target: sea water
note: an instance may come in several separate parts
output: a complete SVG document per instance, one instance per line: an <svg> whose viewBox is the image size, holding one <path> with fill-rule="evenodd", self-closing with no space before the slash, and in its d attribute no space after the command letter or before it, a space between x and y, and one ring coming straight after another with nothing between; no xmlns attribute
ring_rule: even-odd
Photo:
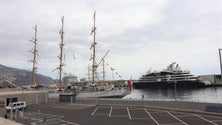
<svg viewBox="0 0 222 125"><path fill-rule="evenodd" d="M172 100L179 101L184 101L197 102L201 102L218 103L222 103L222 87L206 87L208 88L194 89L133 89L131 93L123 98L123 99L140 100L144 99L145 100L167 100L174 101Z"/></svg>

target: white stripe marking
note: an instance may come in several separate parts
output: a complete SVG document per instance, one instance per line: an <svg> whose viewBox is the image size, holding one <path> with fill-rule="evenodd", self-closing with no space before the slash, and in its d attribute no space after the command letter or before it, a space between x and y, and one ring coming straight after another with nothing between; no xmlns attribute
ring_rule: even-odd
<svg viewBox="0 0 222 125"><path fill-rule="evenodd" d="M156 124L159 125L159 124L152 116L147 110L147 109L144 108L145 111Z"/></svg>
<svg viewBox="0 0 222 125"><path fill-rule="evenodd" d="M129 108L127 106L127 110L130 121L132 118L129 111Z"/></svg>
<svg viewBox="0 0 222 125"><path fill-rule="evenodd" d="M152 118L132 118L132 120L145 120L150 119Z"/></svg>
<svg viewBox="0 0 222 125"><path fill-rule="evenodd" d="M178 118L186 117L195 116L194 114L190 114L186 115L176 116Z"/></svg>
<svg viewBox="0 0 222 125"><path fill-rule="evenodd" d="M188 124L178 118L172 114L168 111L165 111L174 118L181 122L182 123L186 125L188 125Z"/></svg>
<svg viewBox="0 0 222 125"><path fill-rule="evenodd" d="M95 112L96 112L98 108L96 108L91 114L91 116L93 116Z"/></svg>
<svg viewBox="0 0 222 125"><path fill-rule="evenodd" d="M68 121L64 121L66 120L59 119L59 120L69 124L76 125L81 125L79 124Z"/></svg>
<svg viewBox="0 0 222 125"><path fill-rule="evenodd" d="M183 125L183 123L170 123L168 124L160 124L163 125Z"/></svg>
<svg viewBox="0 0 222 125"><path fill-rule="evenodd" d="M111 117L112 109L112 105L110 109L109 117Z"/></svg>
<svg viewBox="0 0 222 125"><path fill-rule="evenodd" d="M219 125L218 124L204 118L198 115L194 115L197 117L201 119L211 123L215 125Z"/></svg>

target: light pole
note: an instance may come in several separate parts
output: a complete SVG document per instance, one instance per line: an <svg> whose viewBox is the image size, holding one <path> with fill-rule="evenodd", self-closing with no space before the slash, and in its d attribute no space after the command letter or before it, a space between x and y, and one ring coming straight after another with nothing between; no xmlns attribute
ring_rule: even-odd
<svg viewBox="0 0 222 125"><path fill-rule="evenodd" d="M175 97L175 101L177 101L177 88L176 87L177 81L174 81L174 91Z"/></svg>
<svg viewBox="0 0 222 125"><path fill-rule="evenodd" d="M221 79L219 80L222 80L222 66L221 55L221 51L222 49L219 49L219 56L220 62L221 74Z"/></svg>

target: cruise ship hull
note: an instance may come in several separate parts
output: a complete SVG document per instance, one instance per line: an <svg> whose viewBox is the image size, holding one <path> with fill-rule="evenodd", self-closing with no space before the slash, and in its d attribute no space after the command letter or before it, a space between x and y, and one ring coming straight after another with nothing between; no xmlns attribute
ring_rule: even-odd
<svg viewBox="0 0 222 125"><path fill-rule="evenodd" d="M148 72L137 80L134 80L133 83L134 88L201 88L206 87L206 85L212 84L208 81L202 80L198 78L198 77L191 74L190 75L190 71L182 70L178 64L175 63L177 62L174 62L168 66L167 67L167 68L161 71L157 72L158 71L150 72L150 71Z"/></svg>

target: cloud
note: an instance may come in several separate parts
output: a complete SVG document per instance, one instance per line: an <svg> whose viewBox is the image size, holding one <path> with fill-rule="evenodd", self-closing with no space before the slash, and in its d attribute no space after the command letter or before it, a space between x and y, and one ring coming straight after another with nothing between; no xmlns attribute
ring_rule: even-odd
<svg viewBox="0 0 222 125"><path fill-rule="evenodd" d="M195 74L215 74L220 72L219 65L218 49L222 44L220 41L222 37L222 17L221 0L215 0L214 2L207 0L179 0L163 0L159 1L155 0L115 0L109 1L97 0L93 1L89 0L79 0L75 1L69 0L65 1L53 0L43 1L45 0L22 0L18 1L10 0L0 0L0 15L1 19L0 24L0 56L1 58L0 63L19 68L31 69L32 64L27 62L33 56L26 52L32 48L32 44L28 41L34 36L33 26L38 25L38 48L39 52L38 59L38 73L45 74L57 78L57 72L52 72L58 65L59 46L60 40L59 31L61 28L61 16L65 16L65 21L64 28L65 32L64 39L65 44L64 49L66 65L63 72L73 73L80 77L86 77L87 70L87 66L92 64L89 60L91 53L90 47L93 37L89 35L93 24L92 17L95 9L97 13L96 20L97 32L96 39L98 43L96 51L97 53L97 61L99 61L106 51L111 50L106 58L106 62L110 64L125 80L131 77L137 78L151 67L154 70L162 70L170 63L174 61L178 62L182 68L188 69ZM107 71L107 75L111 78L111 70ZM76 60L73 59L73 53L76 57ZM110 67L105 68L110 70Z"/></svg>

